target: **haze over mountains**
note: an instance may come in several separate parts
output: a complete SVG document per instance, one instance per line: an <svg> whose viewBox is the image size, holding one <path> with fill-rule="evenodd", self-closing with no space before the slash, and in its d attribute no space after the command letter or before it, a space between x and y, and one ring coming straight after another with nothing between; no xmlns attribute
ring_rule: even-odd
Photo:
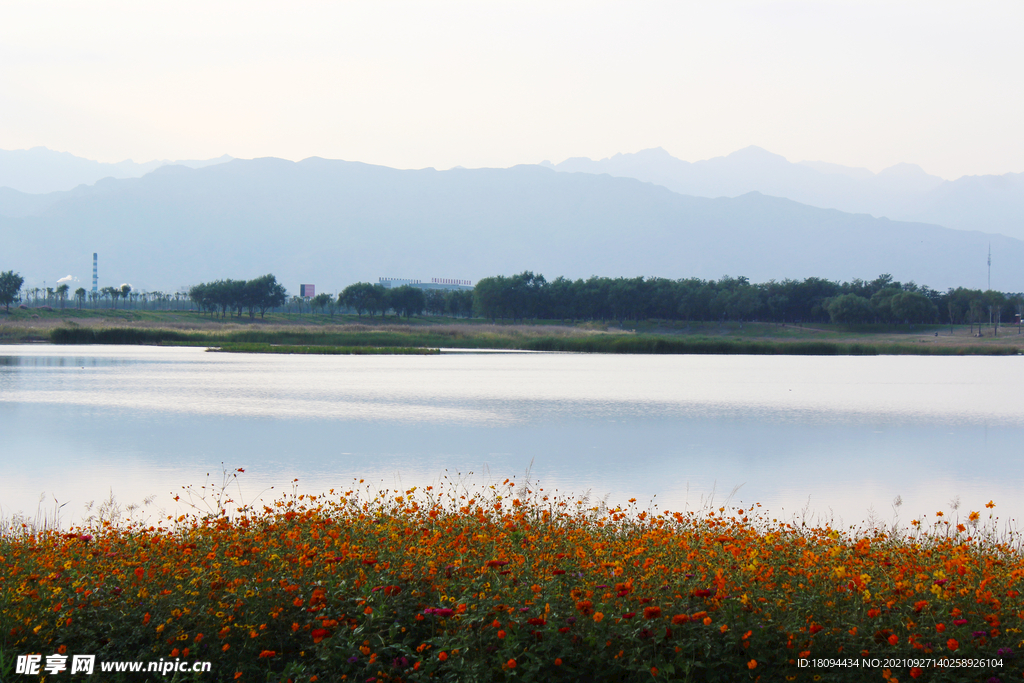
<svg viewBox="0 0 1024 683"><path fill-rule="evenodd" d="M138 163L128 160L116 163L103 163L78 157L66 152L59 152L43 147L36 147L26 150L0 150L0 188L9 188L23 193L40 194L72 189L82 184L90 185L104 178L137 178L165 165L181 165L198 168L232 160L228 154L211 160L156 160L144 163Z"/></svg>
<svg viewBox="0 0 1024 683"><path fill-rule="evenodd" d="M821 209L757 193L711 199L684 195L642 180L587 173L564 173L534 165L504 169L400 170L354 162L310 158L301 162L267 159L239 160L198 168L166 165L140 178L108 179L69 191L34 196L9 190L0 200L0 269L15 268L33 286L71 273L88 287L92 251L100 253L100 286L128 282L141 289L173 291L183 286L225 277L249 278L273 271L293 294L301 283L315 283L321 291L335 290L355 281L391 277L472 279L530 269L550 277L645 276L717 278L725 274L748 276L752 281L819 276L834 279L872 278L883 272L941 289L952 286L985 287L985 253L991 241L994 264L992 287L1013 292L1021 288L1009 264L1024 263L1024 242L1006 237Z"/></svg>
<svg viewBox="0 0 1024 683"><path fill-rule="evenodd" d="M958 229L1000 233L1024 240L1024 173L962 177L952 182L931 176L914 164L899 164L875 174L868 170L823 162L790 162L783 157L752 145L726 156L691 163L677 159L661 148L649 149L632 154L620 154L598 161L585 158L572 158L555 165L545 162L548 167L565 172L605 173L613 176L634 178L661 185L679 193L707 197L735 197L753 191L794 200L808 205L899 220L932 223Z"/></svg>

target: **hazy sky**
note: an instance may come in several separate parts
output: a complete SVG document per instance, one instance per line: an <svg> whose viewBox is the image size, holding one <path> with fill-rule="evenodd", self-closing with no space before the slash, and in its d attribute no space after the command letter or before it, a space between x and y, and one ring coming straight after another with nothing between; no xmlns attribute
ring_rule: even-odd
<svg viewBox="0 0 1024 683"><path fill-rule="evenodd" d="M51 2L4 0L0 6L0 149L43 146L102 161L272 156L294 159L321 156L403 167L504 166L581 156L596 158L658 146L690 162L755 144L795 160L821 160L878 170L899 162L913 162L942 177L1024 170L1024 2L679 2L436 1L392 2L131 1Z"/></svg>

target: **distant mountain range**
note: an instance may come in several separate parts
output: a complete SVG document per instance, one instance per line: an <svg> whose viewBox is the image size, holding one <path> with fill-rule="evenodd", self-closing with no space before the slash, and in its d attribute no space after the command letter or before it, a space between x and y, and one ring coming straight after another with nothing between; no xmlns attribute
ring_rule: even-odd
<svg viewBox="0 0 1024 683"><path fill-rule="evenodd" d="M633 178L661 185L681 194L705 197L736 197L753 191L794 200L808 205L899 220L931 223L951 228L999 233L1024 240L1024 173L962 177L952 182L930 175L914 164L899 164L875 174L864 168L852 168L824 162L790 162L780 155L752 146L725 156L691 163L677 159L661 148L649 149L632 154L620 154L598 161L585 158L571 158L556 165L546 162L542 164L559 171L598 174Z"/></svg>
<svg viewBox="0 0 1024 683"><path fill-rule="evenodd" d="M400 170L354 162L310 158L300 162L269 158L232 161L200 168L166 165L138 179L109 179L69 191L32 196L10 190L0 197L0 270L19 270L33 287L71 273L88 287L92 252L99 252L100 286L128 282L141 289L172 291L204 280L254 277L271 271L295 294L300 283L316 284L320 291L334 291L352 282L383 277L472 279L529 269L551 277L626 276L699 277L746 276L755 281L816 276L834 279L873 278L882 272L942 289L952 286L984 287L986 250L993 246L993 288L1016 291L1021 287L1011 264L1024 263L1024 242L1007 237L817 208L756 192L715 199L683 195L649 182L607 175L557 172L537 165L500 169Z"/></svg>
<svg viewBox="0 0 1024 683"><path fill-rule="evenodd" d="M64 152L57 152L44 147L36 147L28 150L0 150L0 189L9 188L23 193L38 194L72 189L83 184L90 185L104 178L133 178L140 177L162 166L171 164L199 168L232 160L228 155L208 160L181 160L175 161L161 160L139 163L128 160L116 163L103 163L86 159Z"/></svg>

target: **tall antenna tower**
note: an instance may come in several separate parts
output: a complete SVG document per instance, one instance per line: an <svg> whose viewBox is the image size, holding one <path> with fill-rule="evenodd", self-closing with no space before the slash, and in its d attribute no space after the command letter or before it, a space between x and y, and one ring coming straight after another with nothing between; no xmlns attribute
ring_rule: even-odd
<svg viewBox="0 0 1024 683"><path fill-rule="evenodd" d="M95 294L98 292L98 279L97 275L98 271L97 267L98 265L98 254L94 252L93 255L93 263L92 286L92 293Z"/></svg>
<svg viewBox="0 0 1024 683"><path fill-rule="evenodd" d="M989 243L987 265L988 263L988 290L991 291L991 243Z"/></svg>

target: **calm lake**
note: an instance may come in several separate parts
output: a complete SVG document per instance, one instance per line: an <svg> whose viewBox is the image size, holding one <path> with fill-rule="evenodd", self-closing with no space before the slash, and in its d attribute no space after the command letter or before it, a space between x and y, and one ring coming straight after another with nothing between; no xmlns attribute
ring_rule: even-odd
<svg viewBox="0 0 1024 683"><path fill-rule="evenodd" d="M222 468L246 468L241 483L244 496L270 498L297 482L299 492L318 493L364 478L393 489L435 483L442 475L487 484L529 474L542 487L622 504L632 497L672 510L697 509L711 499L716 506L726 503L759 503L782 518L807 513L809 519L856 525L870 515L891 522L895 497L902 497L901 521L950 510L950 500L959 497L963 516L993 499L1002 520L1024 516L1024 400L1020 357L627 356L507 353L453 353L436 356L305 356L218 354L194 348L19 345L0 347L0 515L36 512L41 494L46 509L63 502L62 522L81 520L85 502L115 495L122 504L157 496L150 510L178 511L170 495L188 484L202 485L208 472L219 481Z"/></svg>

